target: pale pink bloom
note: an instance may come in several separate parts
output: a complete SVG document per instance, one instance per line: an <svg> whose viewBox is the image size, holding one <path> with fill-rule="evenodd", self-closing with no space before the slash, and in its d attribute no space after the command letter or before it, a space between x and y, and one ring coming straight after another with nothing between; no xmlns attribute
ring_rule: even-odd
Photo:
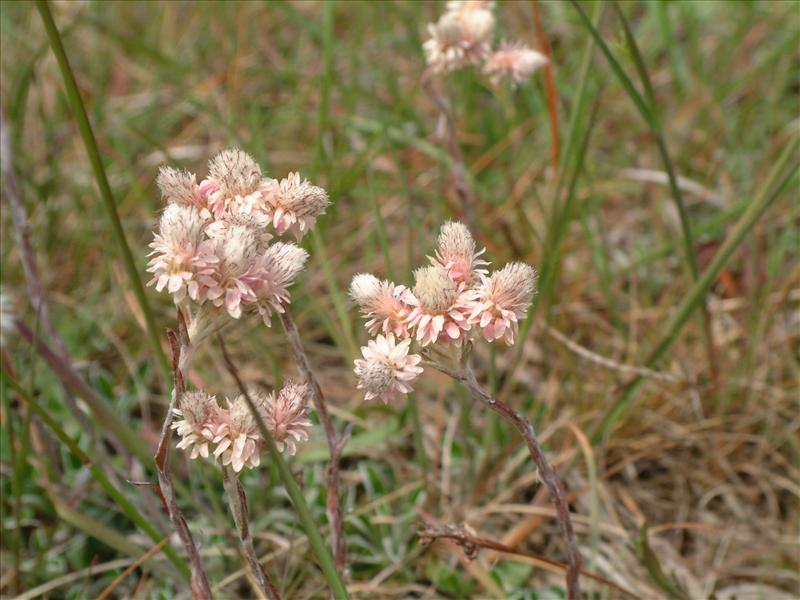
<svg viewBox="0 0 800 600"><path fill-rule="evenodd" d="M483 71L494 85L498 85L505 79L509 80L513 88L525 82L536 71L548 62L546 56L520 43L509 43L503 42L500 47L487 58L484 64Z"/></svg>
<svg viewBox="0 0 800 600"><path fill-rule="evenodd" d="M276 179L264 179L261 184L261 200L256 208L264 212L276 230L280 234L290 231L299 241L313 226L316 218L321 215L329 204L327 193L323 188L313 185L306 179L302 179L296 171L280 181Z"/></svg>
<svg viewBox="0 0 800 600"><path fill-rule="evenodd" d="M180 170L170 167L164 166L160 168L156 181L162 195L162 199L167 203L172 203L190 205L202 210L205 206L205 200L200 191L200 187L197 183L195 174Z"/></svg>
<svg viewBox="0 0 800 600"><path fill-rule="evenodd" d="M209 447L213 440L219 427L225 423L226 417L224 412L217 403L215 397L199 391L185 392L180 401L180 408L173 409L173 413L177 418L171 426L182 439L176 446L180 449L188 449L190 459L196 459L199 455L205 458L209 456Z"/></svg>
<svg viewBox="0 0 800 600"><path fill-rule="evenodd" d="M255 303L258 299L256 291L261 288L266 277L263 256L259 254L260 246L258 229L244 225L230 225L220 232L219 236L210 240L218 260L212 272L201 276L200 281L206 286L205 297L217 307L224 307L230 316L237 319L241 316L243 307Z"/></svg>
<svg viewBox="0 0 800 600"><path fill-rule="evenodd" d="M180 302L187 294L191 299L202 302L204 298L201 280L213 271L217 261L212 248L206 243L203 231L204 221L196 207L189 205L172 203L167 206L160 219L159 230L150 246L152 250L147 270L155 275L148 285L155 284L156 290L160 291L165 288L172 294L175 302Z"/></svg>
<svg viewBox="0 0 800 600"><path fill-rule="evenodd" d="M16 328L15 324L17 305L15 296L5 288L0 287L0 346L5 346L8 342L16 333Z"/></svg>
<svg viewBox="0 0 800 600"><path fill-rule="evenodd" d="M216 219L221 219L227 214L233 214L243 211L247 212L260 201L261 197L260 185L262 180L261 170L259 166L249 154L237 148L221 151L209 162L207 178L199 185L199 191L204 198L211 215Z"/></svg>
<svg viewBox="0 0 800 600"><path fill-rule="evenodd" d="M262 276L260 284L255 290L257 309L265 324L269 326L272 309L281 314L285 311L284 305L289 303L290 299L289 287L303 269L308 256L306 251L292 243L275 242L265 252L261 260Z"/></svg>
<svg viewBox="0 0 800 600"><path fill-rule="evenodd" d="M217 428L213 442L217 445L214 454L224 466L230 465L235 472L240 472L244 466L250 468L260 465L260 449L264 442L260 434L255 420L244 396L239 394L233 401L228 401L227 417L222 425ZM253 400L257 407L260 402Z"/></svg>
<svg viewBox="0 0 800 600"><path fill-rule="evenodd" d="M411 339L405 339L396 344L394 335L390 333L386 337L379 334L375 340L370 340L367 346L361 348L363 359L356 359L354 370L359 379L357 388L366 390L365 400L380 398L386 403L395 399L398 394L407 394L413 390L408 383L416 378L423 370L419 365L421 357L415 354L408 355Z"/></svg>
<svg viewBox="0 0 800 600"><path fill-rule="evenodd" d="M436 73L447 72L467 66L481 64L490 52L490 46L495 24L495 20L491 11L485 8L471 8L452 10L444 13L436 24L428 24L429 38L423 45L426 61Z"/></svg>
<svg viewBox="0 0 800 600"><path fill-rule="evenodd" d="M308 384L298 384L289 381L278 394L272 393L262 399L261 410L264 422L274 440L279 451L286 450L289 455L295 455L297 442L308 440L312 422L308 419L309 411L309 398L310 390Z"/></svg>
<svg viewBox="0 0 800 600"><path fill-rule="evenodd" d="M402 285L398 285L386 280L381 281L371 274L358 274L353 278L350 288L350 295L359 306L364 317L368 319L365 326L371 335L380 331L384 334L392 333L402 338L409 336L408 326L406 320L411 311L414 298L410 290Z"/></svg>
<svg viewBox="0 0 800 600"><path fill-rule="evenodd" d="M432 266L419 268L414 272L415 280L413 309L406 319L410 330L414 330L416 340L424 346L435 342L446 343L463 341L470 326L467 317L469 308L463 302L464 285L456 283L441 266Z"/></svg>
<svg viewBox="0 0 800 600"><path fill-rule="evenodd" d="M518 321L525 318L536 290L536 271L527 264L517 262L508 264L504 268L488 277L482 275L482 281L476 288L467 292L471 309L469 316L470 324L476 324L484 338L491 342L501 338L509 345L513 344L518 328Z"/></svg>
<svg viewBox="0 0 800 600"><path fill-rule="evenodd" d="M446 10L454 12L473 10L492 10L496 3L492 0L449 0L446 3Z"/></svg>
<svg viewBox="0 0 800 600"><path fill-rule="evenodd" d="M450 277L457 283L463 283L468 286L481 275L485 275L488 271L482 267L490 264L479 257L485 252L485 247L476 252L476 244L468 228L461 223L451 221L444 224L440 230L435 257L428 257L432 264L440 266L445 269Z"/></svg>

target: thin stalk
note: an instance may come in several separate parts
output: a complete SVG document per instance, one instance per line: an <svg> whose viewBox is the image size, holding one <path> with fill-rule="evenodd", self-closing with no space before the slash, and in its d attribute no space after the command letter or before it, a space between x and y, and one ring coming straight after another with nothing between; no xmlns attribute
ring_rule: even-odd
<svg viewBox="0 0 800 600"><path fill-rule="evenodd" d="M658 150L667 173L670 190L679 215L686 258L693 281L699 280L699 270L696 257L694 239L691 224L672 161L669 154L661 120L658 110L652 84L642 56L629 25L619 4L615 2L614 6L622 23L625 34L626 42L634 59L634 63L645 90L653 118L651 130L656 139ZM718 366L710 314L704 298L700 306L706 351L711 380L715 386L718 378Z"/></svg>
<svg viewBox="0 0 800 600"><path fill-rule="evenodd" d="M322 390L314 374L309 360L302 345L296 325L287 307L280 317L283 328L290 345L300 372L312 391L312 398L325 434L330 454L330 459L327 475L327 514L331 529L332 545L336 562L340 575L344 574L346 563L346 548L343 530L343 516L339 498L340 478L340 461L342 451L349 437L349 431L345 432L341 438L338 437L328 410Z"/></svg>
<svg viewBox="0 0 800 600"><path fill-rule="evenodd" d="M612 69L641 114L656 141L658 151L667 172L671 194L679 215L685 257L693 282L698 282L699 274L694 247L694 242L691 225L668 151L660 118L658 113L652 84L638 46L625 18L618 4L614 4L623 26L626 42L633 58L636 69L645 91L645 98L640 94L600 34L597 28L589 19L577 1L570 0L579 15L582 22L606 57ZM704 298L702 298L702 314L704 338L712 383L717 380L717 362L709 311Z"/></svg>
<svg viewBox="0 0 800 600"><path fill-rule="evenodd" d="M279 475L294 506L302 526L308 537L309 543L320 565L322 571L330 587L331 592L336 600L345 600L349 598L346 588L330 553L323 542L305 499L292 474L291 470L278 449L270 433L240 376L236 367L226 349L222 336L218 336L220 347L228 370L235 380L255 420L269 452L272 462L276 465Z"/></svg>
<svg viewBox="0 0 800 600"><path fill-rule="evenodd" d="M191 570L191 587L194 599L209 600L213 599L208 579L195 543L182 512L178 506L169 469L169 450L172 433L171 427L175 408L177 407L185 391L184 377L188 372L192 350L190 338L182 312L178 308L178 334L170 330L168 334L173 354L173 370L174 384L169 405L163 422L159 441L154 459L157 468L158 480L158 489L162 502L175 529L189 557Z"/></svg>
<svg viewBox="0 0 800 600"><path fill-rule="evenodd" d="M436 91L432 84L432 73L429 69L422 74L421 84L423 88L439 109L445 124L445 148L450 158L451 175L456 193L461 202L464 221L473 234L477 238L479 233L474 211L475 199L473 191L468 182L468 172L458 140L456 120L450 103L447 98Z"/></svg>
<svg viewBox="0 0 800 600"><path fill-rule="evenodd" d="M145 518L120 490L115 487L107 476L63 429L53 416L34 399L17 381L3 364L4 380L45 424L49 427L60 441L66 446L68 450L86 466L92 476L135 525L139 527L154 543L160 543L164 536ZM177 555L171 546L167 545L163 549L164 553L170 560L185 576L189 576L189 569L185 562Z"/></svg>
<svg viewBox="0 0 800 600"><path fill-rule="evenodd" d="M131 251L124 232L93 131L60 35L46 0L36 0L36 5L42 19L51 46L58 63L64 82L65 91L76 119L91 164L94 172L107 215L112 227L112 233L118 243L129 282L134 293L145 320L146 328L154 351L165 376L169 376L170 370L169 362L161 346L161 339L157 328Z"/></svg>
<svg viewBox="0 0 800 600"><path fill-rule="evenodd" d="M560 478L550 463L540 446L535 431L529 421L508 405L498 400L479 385L468 361L464 361L464 372L458 372L433 361L423 361L424 365L429 366L449 376L463 385L470 393L475 400L481 402L489 409L514 426L525 441L533 460L537 467L539 477L548 489L555 506L566 549L568 566L566 576L567 596L569 600L577 600L580 596L579 576L581 567L581 559L571 519L564 486Z"/></svg>
<svg viewBox="0 0 800 600"><path fill-rule="evenodd" d="M538 40L541 53L547 58L548 62L544 66L544 81L547 98L551 135L551 167L554 174L558 171L560 148L557 103L558 99L553 73L552 54L549 42L545 34L539 10L539 0L531 0L530 4L533 16L534 26Z"/></svg>
<svg viewBox="0 0 800 600"><path fill-rule="evenodd" d="M247 502L243 487L237 476L230 467L223 467L223 481L241 544L254 579L263 595L270 600L280 600L280 596L268 575L266 573L257 556L250 533Z"/></svg>

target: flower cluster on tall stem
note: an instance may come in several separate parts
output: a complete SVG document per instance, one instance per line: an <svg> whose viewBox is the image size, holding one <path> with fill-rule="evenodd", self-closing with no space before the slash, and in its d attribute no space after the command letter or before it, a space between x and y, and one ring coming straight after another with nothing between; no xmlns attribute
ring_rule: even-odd
<svg viewBox="0 0 800 600"><path fill-rule="evenodd" d="M258 314L268 327L273 313L284 314L290 301L289 288L306 263L307 252L291 242L273 240L273 236L291 232L299 241L330 203L326 192L294 173L281 180L265 177L253 157L238 149L228 149L209 160L207 177L199 182L195 174L163 166L156 181L166 205L153 238L148 269L154 276L148 284L171 295L178 308L178 334L172 334L175 384L156 456L160 483L169 514L192 560L193 581L202 589L201 597L208 597L208 583L193 540L176 501L167 465L168 450L172 430L180 436L178 448L188 451L190 459L213 456L222 467L231 507L243 548L261 592L269 598L277 598L277 593L257 560L247 524L246 500L237 475L245 468L259 466L267 434L279 452L296 453L297 443L308 439L311 423L309 419L309 385L289 383L277 393L238 395L222 406L207 392L184 390L192 355L199 344L230 321L249 313ZM272 454L280 462L280 454Z"/></svg>
<svg viewBox="0 0 800 600"><path fill-rule="evenodd" d="M282 313L290 300L289 287L303 268L309 255L292 242L273 241L270 229L279 235L290 231L299 241L329 204L327 193L294 173L281 180L265 177L253 157L238 149L229 149L218 154L209 162L207 178L198 183L196 175L170 167L163 167L156 180L166 205L152 243L148 271L154 275L149 284L172 295L176 304L184 304L188 299L199 311L217 315L223 311L237 320L246 312L257 313L268 326L273 312Z"/></svg>
<svg viewBox="0 0 800 600"><path fill-rule="evenodd" d="M352 281L349 294L361 309L369 334L380 333L362 349L362 358L355 360L355 372L358 378L358 387L365 390L365 399L380 398L387 402L412 390L411 383L422 371L420 354L409 353L413 342L421 349L432 345L447 346L462 346L475 338L482 337L490 342L502 340L508 345L513 344L520 320L524 318L535 294L536 274L533 268L521 262L510 263L498 271L488 274L489 263L483 257L486 249L478 249L467 227L459 222L447 222L441 228L434 253L429 257L430 265L418 268L414 273L415 282L411 288L378 278L370 274L357 274Z"/></svg>
<svg viewBox="0 0 800 600"><path fill-rule="evenodd" d="M496 21L493 12L494 2L483 0L448 1L447 9L435 24L428 24L429 39L424 42L423 47L427 63L435 73L444 73L467 67L480 68L494 86L507 80L513 88L525 82L536 71L548 62L544 55L519 42L501 42L497 49L492 50L492 46Z"/></svg>
<svg viewBox="0 0 800 600"><path fill-rule="evenodd" d="M474 398L514 426L523 438L555 505L567 553L566 587L568 600L577 600L580 596L579 575L581 562L563 484L541 448L533 428L523 415L481 388L471 368L470 359L474 343L482 338L488 342L502 341L509 345L514 344L520 321L526 317L536 291L536 271L523 262L513 262L489 274L483 248L478 250L467 226L450 221L442 226L429 266L420 267L414 273L415 282L411 290L368 274L358 274L352 280L350 294L367 320L366 327L371 334L381 332L362 349L363 358L355 360L355 373L358 379L357 388L365 390L365 400L380 398L386 403L412 391L411 383L427 366L446 374L465 386ZM456 347L457 368L444 365L431 351L437 347ZM412 344L416 345L420 354L410 353ZM441 351L438 356L453 355Z"/></svg>

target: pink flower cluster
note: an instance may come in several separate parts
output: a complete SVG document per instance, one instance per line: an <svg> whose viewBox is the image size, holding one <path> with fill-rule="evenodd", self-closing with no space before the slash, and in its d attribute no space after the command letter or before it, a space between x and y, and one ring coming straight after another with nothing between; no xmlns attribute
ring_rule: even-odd
<svg viewBox="0 0 800 600"><path fill-rule="evenodd" d="M281 181L262 176L261 169L251 156L238 149L229 149L220 153L209 162L208 177L198 184L194 174L168 167L161 168L157 182L167 206L162 215L152 243L148 271L154 275L148 284L172 294L176 304L188 299L200 304L209 304L238 319L244 311L258 312L268 326L273 310L280 313L290 298L288 288L303 268L309 255L294 243L278 241L271 244L270 226L279 236L290 231L298 240L306 233L329 204L326 191L293 173Z"/></svg>
<svg viewBox="0 0 800 600"><path fill-rule="evenodd" d="M494 85L499 85L504 79L509 81L512 87L520 85L548 61L544 55L520 43L501 43L497 50L491 51L496 19L492 12L494 2L483 0L455 0L447 3L447 9L435 24L428 24L429 39L423 43L423 48L427 62L435 73L443 73L467 67L482 67L483 72Z"/></svg>
<svg viewBox="0 0 800 600"><path fill-rule="evenodd" d="M355 360L355 372L359 379L358 388L366 390L366 400L379 397L387 401L412 390L409 383L422 372L420 355L409 353L412 341L423 347L431 345L460 345L472 337L480 336L490 342L502 340L508 345L514 344L520 320L525 318L536 290L536 274L533 268L521 262L513 262L490 274L486 268L490 264L482 258L485 249L477 250L475 241L466 226L457 222L447 222L441 227L434 255L429 257L430 264L414 271L415 284L411 289L368 274L358 274L351 280L350 295L360 308L370 334L379 334L362 351L363 358Z"/></svg>
<svg viewBox="0 0 800 600"><path fill-rule="evenodd" d="M176 418L171 427L182 438L177 447L188 451L191 459L213 455L223 466L229 466L238 473L245 467L251 468L260 465L260 453L265 443L254 417L244 397L240 395L223 407L219 405L215 397L199 391L186 392L181 399L180 408L173 409ZM308 439L311 423L309 419L309 389L307 385L289 382L276 394L249 393L251 398L279 451L285 451L292 456L296 453L297 443Z"/></svg>

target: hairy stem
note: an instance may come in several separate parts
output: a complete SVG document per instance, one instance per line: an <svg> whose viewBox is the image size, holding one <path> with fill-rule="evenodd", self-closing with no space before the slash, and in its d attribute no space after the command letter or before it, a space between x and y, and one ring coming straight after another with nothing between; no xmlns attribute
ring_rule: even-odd
<svg viewBox="0 0 800 600"><path fill-rule="evenodd" d="M468 171L463 158L461 148L458 142L456 121L449 100L435 90L432 84L432 72L426 70L422 77L421 83L423 88L438 107L445 125L445 148L451 159L451 173L455 189L462 205L463 217L471 232L478 238L477 223L474 212L475 199L474 194L467 180Z"/></svg>
<svg viewBox="0 0 800 600"><path fill-rule="evenodd" d="M280 476L295 508L298 517L308 537L309 543L319 562L320 567L330 587L331 595L337 600L346 600L349 596L343 581L331 555L328 551L320 535L307 503L286 462L283 458L240 376L237 368L228 353L222 336L218 334L218 339L225 363L247 403L265 442L271 458L276 465Z"/></svg>
<svg viewBox="0 0 800 600"><path fill-rule="evenodd" d="M424 361L423 364L436 369L461 383L470 393L474 399L481 402L488 408L513 425L525 440L532 458L537 467L540 478L547 488L553 500L564 540L567 556L566 588L568 600L576 600L580 597L579 580L581 560L567 502L563 483L545 455L539 444L535 431L529 421L508 405L498 400L482 388L477 381L470 365L466 362L463 373L458 372L433 361Z"/></svg>
<svg viewBox="0 0 800 600"><path fill-rule="evenodd" d="M230 467L223 467L223 481L241 544L254 579L263 595L270 600L280 600L280 596L258 559L253 543L249 527L247 501L243 487L237 476Z"/></svg>
<svg viewBox="0 0 800 600"><path fill-rule="evenodd" d="M174 384L170 402L162 426L160 438L154 458L157 469L159 494L170 519L184 546L189 558L191 573L191 585L193 598L203 600L211 600L212 596L208 579L193 538L182 512L178 507L168 464L168 457L172 431L171 427L175 409L178 405L185 391L185 376L188 372L192 350L191 342L183 314L178 309L178 333L169 330L168 335L172 350L172 357Z"/></svg>
<svg viewBox="0 0 800 600"><path fill-rule="evenodd" d="M325 433L330 455L327 477L328 488L327 493L327 514L331 529L333 551L338 572L343 576L346 566L346 551L345 538L343 532L343 515L339 500L340 476L340 462L342 451L349 438L349 430L339 439L334 427L320 386L313 372L308 358L302 345L296 325L290 313L286 310L280 316L283 327L293 352L299 370L311 389L313 401Z"/></svg>

